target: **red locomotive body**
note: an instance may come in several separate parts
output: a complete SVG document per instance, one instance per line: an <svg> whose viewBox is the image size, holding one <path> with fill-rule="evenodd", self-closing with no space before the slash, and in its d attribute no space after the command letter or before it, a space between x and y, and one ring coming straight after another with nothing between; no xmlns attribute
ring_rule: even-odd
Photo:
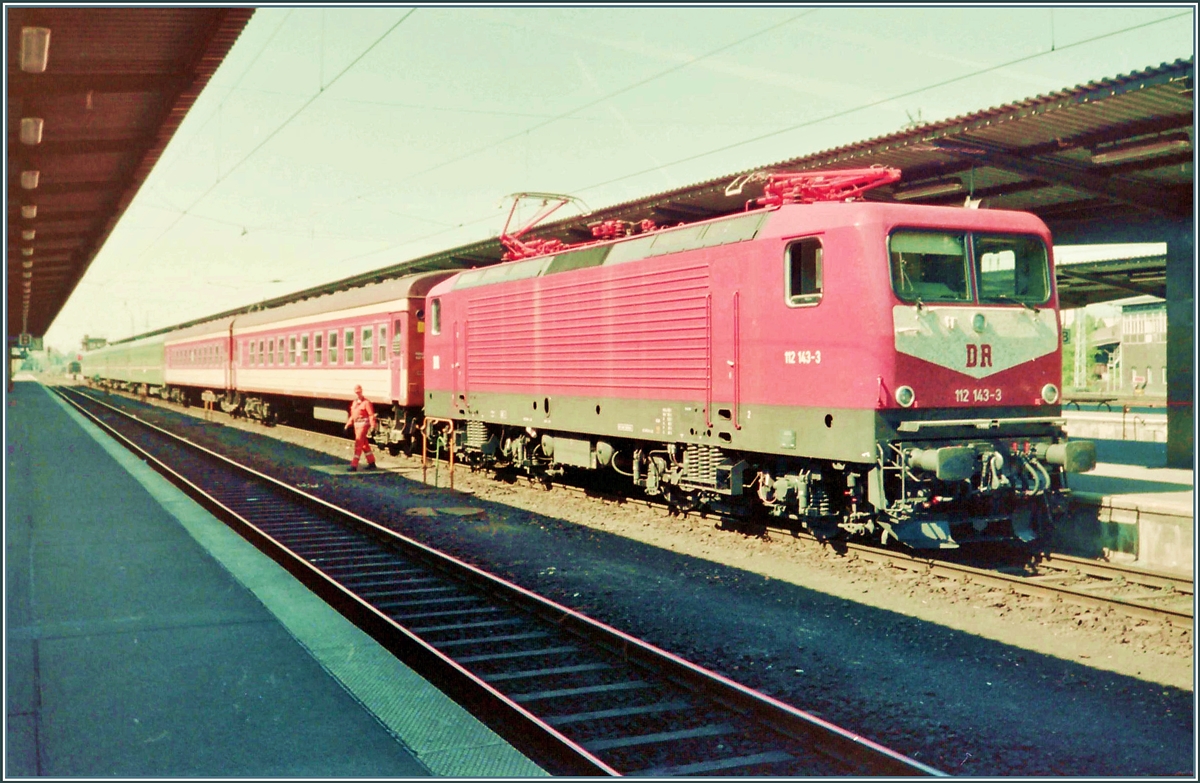
<svg viewBox="0 0 1200 783"><path fill-rule="evenodd" d="M1030 537L1062 495L1063 471L1089 469L1095 460L1091 443L1066 441L1059 418L1060 343L1048 230L1031 214L857 201L776 206L466 272L440 283L429 294L430 331L426 345L426 416L456 420L457 448L464 459L555 472L565 467L614 469L681 507L703 505L748 512L755 507L822 532L883 533L915 546L949 547L964 539Z"/></svg>

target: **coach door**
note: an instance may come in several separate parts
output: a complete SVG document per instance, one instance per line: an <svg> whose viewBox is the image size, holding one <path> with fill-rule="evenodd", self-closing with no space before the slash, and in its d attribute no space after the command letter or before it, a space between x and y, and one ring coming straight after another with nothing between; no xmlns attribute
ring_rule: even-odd
<svg viewBox="0 0 1200 783"><path fill-rule="evenodd" d="M402 405L408 405L408 392L410 356L413 349L410 343L412 331L408 312L401 311L388 314L392 336L389 359L389 378L391 399Z"/></svg>

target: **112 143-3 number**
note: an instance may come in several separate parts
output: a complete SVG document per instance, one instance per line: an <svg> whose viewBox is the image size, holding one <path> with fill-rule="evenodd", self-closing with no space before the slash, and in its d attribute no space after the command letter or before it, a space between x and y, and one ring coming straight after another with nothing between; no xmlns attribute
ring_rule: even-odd
<svg viewBox="0 0 1200 783"><path fill-rule="evenodd" d="M960 403L977 402L1000 402L1002 398L1002 389L998 388L993 389L981 388L974 389L955 389L955 401Z"/></svg>

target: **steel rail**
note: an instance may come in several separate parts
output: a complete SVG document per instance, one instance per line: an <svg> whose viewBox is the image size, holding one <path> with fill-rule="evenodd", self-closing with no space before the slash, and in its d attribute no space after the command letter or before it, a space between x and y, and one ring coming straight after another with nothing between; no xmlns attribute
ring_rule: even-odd
<svg viewBox="0 0 1200 783"><path fill-rule="evenodd" d="M1146 570L1124 564L1101 562L1064 554L1052 553L1039 560L1039 565L1065 570L1070 569L1076 570L1083 574L1104 578L1123 577L1129 582L1190 595L1194 594L1194 578Z"/></svg>
<svg viewBox="0 0 1200 783"><path fill-rule="evenodd" d="M968 582L1011 590L1020 594L1037 597L1048 597L1086 606L1101 606L1114 608L1131 617L1155 621L1166 621L1176 626L1191 628L1193 623L1193 612L1165 607L1157 607L1114 596L1102 596L1068 586L1033 581L1036 577L1010 575L977 567L928 559L893 551L881 550L864 544L850 543L845 545L847 551L872 562L893 564L911 570L919 570L956 581ZM1094 562L1084 561L1099 575L1104 566Z"/></svg>
<svg viewBox="0 0 1200 783"><path fill-rule="evenodd" d="M751 689L460 560L236 462L116 408L119 413L203 453L322 512L348 522L483 591L574 634L632 664L753 719L784 736L814 745L817 751L861 773L877 775L945 775L938 770L796 708ZM476 675L308 563L281 549L280 543L97 419L97 423L146 459L148 463L233 526L357 624L421 673L483 719L492 710L503 711L505 718L496 728L521 750L531 749L543 758L548 749L558 758L557 774L620 774Z"/></svg>

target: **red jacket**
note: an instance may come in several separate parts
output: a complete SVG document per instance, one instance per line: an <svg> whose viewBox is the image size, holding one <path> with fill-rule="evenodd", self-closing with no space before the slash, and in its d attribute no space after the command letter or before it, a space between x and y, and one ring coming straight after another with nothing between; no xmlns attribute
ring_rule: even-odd
<svg viewBox="0 0 1200 783"><path fill-rule="evenodd" d="M347 425L352 424L357 420L367 420L372 428L376 425L376 416L371 402L367 398L353 400L350 405Z"/></svg>

